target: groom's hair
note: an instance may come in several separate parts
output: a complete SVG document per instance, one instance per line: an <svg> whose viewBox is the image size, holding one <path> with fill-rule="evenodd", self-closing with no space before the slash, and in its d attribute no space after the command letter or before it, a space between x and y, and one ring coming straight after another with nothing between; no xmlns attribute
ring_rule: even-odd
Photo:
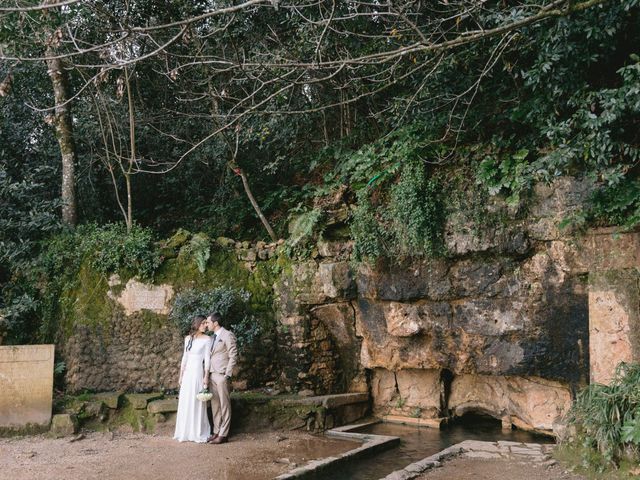
<svg viewBox="0 0 640 480"><path fill-rule="evenodd" d="M212 312L209 316L211 317L212 322L216 322L222 327L224 327L224 322L220 313L216 312Z"/></svg>

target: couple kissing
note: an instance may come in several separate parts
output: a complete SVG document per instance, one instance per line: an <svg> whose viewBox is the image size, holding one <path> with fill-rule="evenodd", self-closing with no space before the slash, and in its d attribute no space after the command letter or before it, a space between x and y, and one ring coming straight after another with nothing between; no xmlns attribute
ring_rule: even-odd
<svg viewBox="0 0 640 480"><path fill-rule="evenodd" d="M173 438L181 442L185 441L218 444L227 442L231 418L231 409L229 391L229 383L237 358L236 338L233 333L225 328L221 315L215 312L206 317L200 314L193 318L189 334L185 338L179 381L180 387L175 432ZM213 428L212 429L207 415L207 405L210 396ZM208 388L210 395L202 395L202 391ZM212 332L212 336L205 333Z"/></svg>

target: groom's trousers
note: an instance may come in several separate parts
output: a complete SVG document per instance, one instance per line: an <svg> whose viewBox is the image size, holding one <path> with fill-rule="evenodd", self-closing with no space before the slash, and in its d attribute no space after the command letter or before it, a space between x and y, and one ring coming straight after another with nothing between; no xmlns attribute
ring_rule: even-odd
<svg viewBox="0 0 640 480"><path fill-rule="evenodd" d="M213 433L223 437L227 437L229 432L231 417L231 408L228 383L225 375L212 372L210 377L212 397L211 402L213 418Z"/></svg>

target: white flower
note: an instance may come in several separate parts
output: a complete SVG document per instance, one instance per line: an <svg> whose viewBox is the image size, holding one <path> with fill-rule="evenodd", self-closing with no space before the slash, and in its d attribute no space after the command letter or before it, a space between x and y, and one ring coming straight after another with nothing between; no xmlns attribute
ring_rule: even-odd
<svg viewBox="0 0 640 480"><path fill-rule="evenodd" d="M202 402L206 402L210 400L211 400L212 396L213 396L211 392L208 391L208 389L202 389L196 396L197 399Z"/></svg>

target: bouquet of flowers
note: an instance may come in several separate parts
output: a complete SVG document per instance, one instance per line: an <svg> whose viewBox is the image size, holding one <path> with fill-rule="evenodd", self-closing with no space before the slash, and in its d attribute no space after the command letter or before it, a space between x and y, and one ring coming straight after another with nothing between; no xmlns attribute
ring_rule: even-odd
<svg viewBox="0 0 640 480"><path fill-rule="evenodd" d="M202 402L206 402L212 399L213 394L206 388L203 388L196 396L197 399Z"/></svg>

